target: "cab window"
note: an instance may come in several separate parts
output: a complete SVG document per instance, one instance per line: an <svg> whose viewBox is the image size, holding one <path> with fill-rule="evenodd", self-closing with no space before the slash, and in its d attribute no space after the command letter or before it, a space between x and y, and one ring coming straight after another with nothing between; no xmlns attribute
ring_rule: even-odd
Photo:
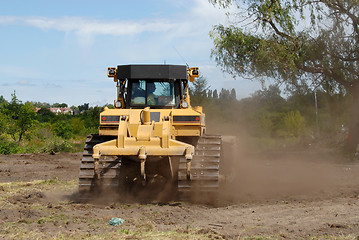
<svg viewBox="0 0 359 240"><path fill-rule="evenodd" d="M179 92L175 88L175 82L161 81L138 80L134 80L130 82L131 86L131 96L130 101L131 99L130 105L133 106L170 106L168 107L176 106L176 92Z"/></svg>

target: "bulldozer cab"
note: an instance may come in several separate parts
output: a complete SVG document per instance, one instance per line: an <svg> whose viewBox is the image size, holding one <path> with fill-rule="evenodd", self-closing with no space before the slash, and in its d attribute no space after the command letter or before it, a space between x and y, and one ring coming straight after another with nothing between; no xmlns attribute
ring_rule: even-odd
<svg viewBox="0 0 359 240"><path fill-rule="evenodd" d="M180 86L179 81L171 80L173 81L157 80L146 80L134 79L128 81L128 95L127 97L128 107L135 108L143 108L147 106L154 108L179 108L180 102Z"/></svg>
<svg viewBox="0 0 359 240"><path fill-rule="evenodd" d="M199 73L198 68L188 68L183 65L120 65L115 68L108 68L108 76L113 77L115 82L117 82L118 96L114 104L116 108L131 109L142 109L146 107L149 107L153 109L180 108L186 108L190 106L188 91L188 81L194 82L194 78L198 77Z"/></svg>

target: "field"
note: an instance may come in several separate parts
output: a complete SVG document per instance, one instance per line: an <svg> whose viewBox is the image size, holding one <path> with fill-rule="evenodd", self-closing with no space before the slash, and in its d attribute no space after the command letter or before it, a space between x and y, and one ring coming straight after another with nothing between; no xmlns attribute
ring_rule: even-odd
<svg viewBox="0 0 359 240"><path fill-rule="evenodd" d="M235 164L231 166L233 171L221 193L220 204L216 205L178 201L162 202L155 201L145 202L140 199L125 200L120 197L101 196L87 203L78 201L77 182L81 154L70 154L60 153L55 155L43 154L0 155L0 238L5 239L359 239L359 163L346 160L329 153L308 151L304 153L274 153L263 155L255 154L238 157ZM121 226L111 226L108 221L113 217L125 219Z"/></svg>

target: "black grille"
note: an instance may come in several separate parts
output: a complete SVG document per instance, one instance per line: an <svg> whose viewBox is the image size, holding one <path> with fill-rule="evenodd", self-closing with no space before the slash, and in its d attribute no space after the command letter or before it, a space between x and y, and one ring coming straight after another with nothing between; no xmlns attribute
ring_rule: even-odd
<svg viewBox="0 0 359 240"><path fill-rule="evenodd" d="M121 116L101 116L101 122L104 123L119 123L120 117Z"/></svg>
<svg viewBox="0 0 359 240"><path fill-rule="evenodd" d="M200 116L173 116L173 122L178 123L199 123L200 121Z"/></svg>

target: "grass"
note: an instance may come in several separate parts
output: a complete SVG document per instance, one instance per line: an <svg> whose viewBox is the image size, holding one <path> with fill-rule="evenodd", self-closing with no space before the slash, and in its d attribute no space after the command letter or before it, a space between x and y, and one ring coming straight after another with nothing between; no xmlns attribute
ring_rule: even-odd
<svg viewBox="0 0 359 240"><path fill-rule="evenodd" d="M78 136L77 138L65 139L57 136L53 136L49 138L43 139L39 139L35 137L32 139L23 139L20 143L14 142L11 138L7 136L2 138L0 142L0 154L4 154L6 155L10 154L31 153L48 153L52 151L57 152L71 152L73 153L82 151L84 146L86 136Z"/></svg>
<svg viewBox="0 0 359 240"><path fill-rule="evenodd" d="M30 228L23 223L15 222L5 224L1 225L0 232L0 238L13 239L75 239L140 239L157 240L174 239L178 240L185 239L192 240L196 240L215 239L223 239L222 237L213 235L203 234L199 234L194 230L185 233L181 231L160 231L156 230L144 231L132 231L128 229L124 228L113 227L112 229L106 229L106 232L102 231L105 229L99 230L87 231L75 230L71 233L67 231L59 231L54 233L50 233L42 232L35 228L30 226ZM48 221L47 220L40 223L44 225L53 223L52 220Z"/></svg>
<svg viewBox="0 0 359 240"><path fill-rule="evenodd" d="M68 224L70 219L70 217L64 213L61 213L57 214L51 215L47 217L42 217L39 219L38 219L36 223L39 224L49 223L49 222L53 223Z"/></svg>
<svg viewBox="0 0 359 240"><path fill-rule="evenodd" d="M64 190L72 190L76 188L77 186L77 182L76 180L68 181L60 181L57 177L53 179L43 180L36 180L29 182L12 182L0 183L0 189L2 189L2 193L0 197L0 201L11 196L13 196L17 194L24 194L29 192L40 191L49 191L53 189L56 185L56 189L61 191Z"/></svg>
<svg viewBox="0 0 359 240"><path fill-rule="evenodd" d="M27 204L17 201L20 200L25 200L31 196L31 194L40 194L43 192L50 191L56 188L57 191L67 191L70 193L74 191L77 187L77 181L61 181L56 178L53 179L45 180L37 180L29 182L14 182L0 183L0 209L26 209L42 212L48 212L49 210L46 205L44 207L44 204L35 200L31 205ZM68 202L67 200L61 204L67 204Z"/></svg>

